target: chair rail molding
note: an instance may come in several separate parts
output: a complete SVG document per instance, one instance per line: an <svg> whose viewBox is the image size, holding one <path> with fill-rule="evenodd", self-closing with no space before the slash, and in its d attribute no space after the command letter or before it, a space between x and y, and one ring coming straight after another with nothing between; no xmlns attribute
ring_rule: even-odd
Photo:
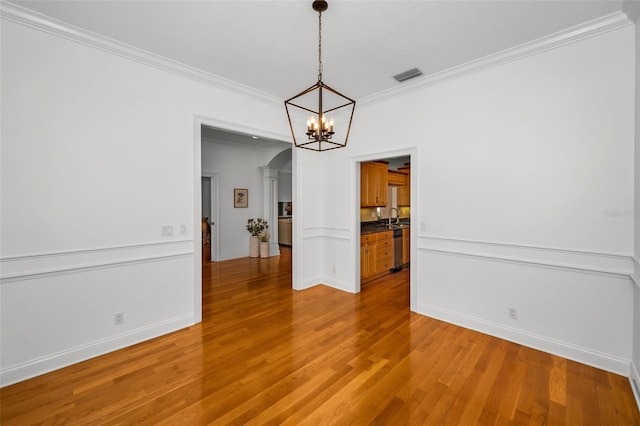
<svg viewBox="0 0 640 426"><path fill-rule="evenodd" d="M558 268L580 272L611 276L624 279L633 278L633 265L634 259L630 256L614 254L573 250L486 241L470 240L437 236L428 236L423 234L418 236L418 250L461 256L468 256L497 261L523 263L539 267Z"/></svg>
<svg viewBox="0 0 640 426"><path fill-rule="evenodd" d="M0 264L2 268L0 279L1 284L40 277L72 273L108 267L116 267L124 264L154 262L178 257L193 256L193 239L183 239L163 242L154 242L114 246L91 248L80 250L57 251L5 257L0 259Z"/></svg>

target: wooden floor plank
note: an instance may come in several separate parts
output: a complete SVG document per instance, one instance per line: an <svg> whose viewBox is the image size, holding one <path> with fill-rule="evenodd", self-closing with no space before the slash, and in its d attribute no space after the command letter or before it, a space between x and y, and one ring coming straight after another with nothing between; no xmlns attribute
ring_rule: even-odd
<svg viewBox="0 0 640 426"><path fill-rule="evenodd" d="M41 424L89 425L133 424L146 425L257 424L330 424L433 425L449 424L510 425L538 424L561 425L640 425L640 416L627 378L410 312L409 303L408 269L363 284L361 294L350 294L321 285L302 291L291 290L291 252L284 247L282 256L265 259L243 259L207 264L203 267L203 323L1 389L0 394L0 422L6 426Z"/></svg>

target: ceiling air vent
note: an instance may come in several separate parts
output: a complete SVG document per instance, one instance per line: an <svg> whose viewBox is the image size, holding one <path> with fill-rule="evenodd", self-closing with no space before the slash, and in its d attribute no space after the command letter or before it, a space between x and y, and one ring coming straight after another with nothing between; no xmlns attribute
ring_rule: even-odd
<svg viewBox="0 0 640 426"><path fill-rule="evenodd" d="M393 77L399 82L403 82L405 81L422 75L422 73L419 69L415 68L409 70L399 74L398 74Z"/></svg>

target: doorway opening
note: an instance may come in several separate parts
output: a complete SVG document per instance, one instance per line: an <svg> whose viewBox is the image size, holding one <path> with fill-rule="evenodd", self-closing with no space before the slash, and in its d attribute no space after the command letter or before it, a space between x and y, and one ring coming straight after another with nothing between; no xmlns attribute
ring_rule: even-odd
<svg viewBox="0 0 640 426"><path fill-rule="evenodd" d="M269 221L270 230L275 229L270 251L272 256L279 255L277 238L278 216L278 171L270 168L269 162L284 150L292 148L286 136L208 118L194 117L194 220L194 322L202 321L202 267L207 259L216 262L249 256L249 234L246 228L248 219L261 217ZM247 196L247 202L240 205L234 202L233 194L240 188Z"/></svg>
<svg viewBox="0 0 640 426"><path fill-rule="evenodd" d="M356 200L358 213L355 219L358 247L355 248L359 262L357 273L357 290L378 280L395 274L409 280L409 298L410 309L415 311L417 293L416 288L416 268L411 268L411 259L415 259L416 224L412 224L412 216L416 216L415 201L416 171L412 172L412 163L416 155L415 148L368 155L354 159L358 184Z"/></svg>

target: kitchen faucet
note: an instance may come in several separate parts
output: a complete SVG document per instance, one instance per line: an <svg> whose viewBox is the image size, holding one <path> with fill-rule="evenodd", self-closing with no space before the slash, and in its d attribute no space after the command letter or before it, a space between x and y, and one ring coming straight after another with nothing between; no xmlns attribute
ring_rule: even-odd
<svg viewBox="0 0 640 426"><path fill-rule="evenodd" d="M396 212L396 224L399 224L399 212L397 208L393 207L389 209L388 225L391 226L391 214L394 209Z"/></svg>

